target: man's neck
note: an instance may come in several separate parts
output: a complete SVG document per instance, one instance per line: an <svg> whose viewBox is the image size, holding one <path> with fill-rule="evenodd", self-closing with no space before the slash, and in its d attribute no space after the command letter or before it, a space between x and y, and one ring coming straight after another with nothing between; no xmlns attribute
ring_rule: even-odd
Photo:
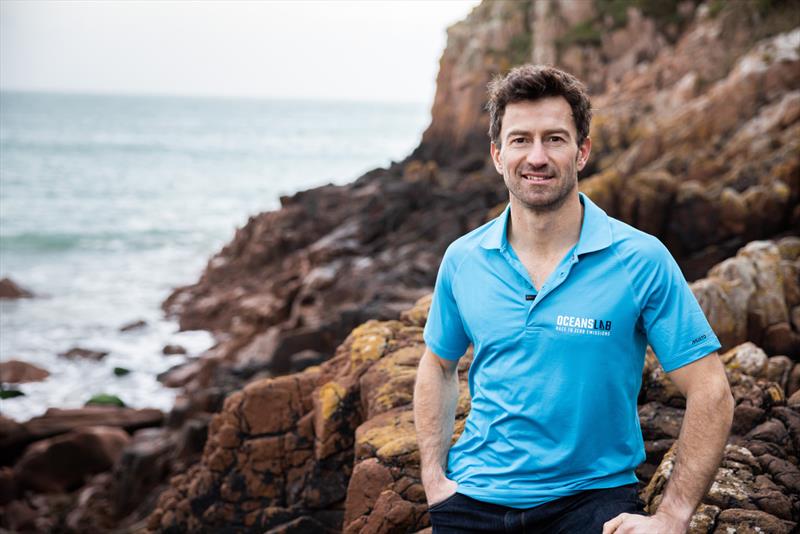
<svg viewBox="0 0 800 534"><path fill-rule="evenodd" d="M510 199L511 207L511 212L507 230L507 240L515 250L524 254L533 254L538 257L548 257L562 254L578 242L583 218L583 207L576 190L561 206L554 210L534 210L524 205L512 195Z"/></svg>

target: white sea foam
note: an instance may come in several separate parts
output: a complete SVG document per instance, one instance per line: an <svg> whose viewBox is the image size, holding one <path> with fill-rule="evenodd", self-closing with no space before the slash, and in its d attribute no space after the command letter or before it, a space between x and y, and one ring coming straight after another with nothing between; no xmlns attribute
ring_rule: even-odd
<svg viewBox="0 0 800 534"><path fill-rule="evenodd" d="M207 333L178 333L176 323L165 320L159 306L174 287L196 282L209 257L221 248L250 215L279 207L278 196L331 182L344 184L369 169L401 159L415 146L429 117L423 105L407 104L320 102L0 93L0 277L8 276L40 296L34 299L0 302L0 360L21 359L47 368L52 374L45 382L19 385L26 396L0 401L0 413L20 420L41 414L48 407L78 407L95 393L113 393L131 406L170 409L175 393L156 382L156 374L185 359L181 356L165 356L160 352L166 343L182 344L195 357L213 342ZM76 346L111 352L102 362L67 360L56 355ZM147 321L146 328L120 333L121 325L140 319ZM117 366L132 370L128 376L116 377L112 371Z"/></svg>

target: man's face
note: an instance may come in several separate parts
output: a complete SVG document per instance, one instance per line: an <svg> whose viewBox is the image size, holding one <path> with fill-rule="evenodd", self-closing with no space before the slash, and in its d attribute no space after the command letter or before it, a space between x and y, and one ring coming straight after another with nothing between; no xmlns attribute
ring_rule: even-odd
<svg viewBox="0 0 800 534"><path fill-rule="evenodd" d="M512 202L517 201L527 208L536 211L549 211L558 209L573 194L577 194L577 172L583 169L589 156L591 142L588 137L578 148L576 129L569 104L562 96L544 98L533 101L522 101L508 104L505 110L500 136L500 148L492 142L491 153L496 169L502 175L512 197Z"/></svg>

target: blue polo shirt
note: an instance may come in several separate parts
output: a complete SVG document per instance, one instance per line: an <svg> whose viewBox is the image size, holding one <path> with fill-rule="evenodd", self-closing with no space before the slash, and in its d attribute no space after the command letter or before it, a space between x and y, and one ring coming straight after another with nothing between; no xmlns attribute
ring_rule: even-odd
<svg viewBox="0 0 800 534"><path fill-rule="evenodd" d="M427 346L438 356L452 361L462 356L470 343L475 351L468 377L472 406L461 437L449 450L447 477L458 483L458 491L475 499L517 508L528 508L587 489L613 487L638 481L633 470L646 458L636 409L646 347L649 342L666 372L675 370L721 347L675 261L658 239L612 218L581 193L580 199L585 209L579 240L537 292L506 236L510 206L499 217L456 240L448 247L440 267L424 335Z"/></svg>

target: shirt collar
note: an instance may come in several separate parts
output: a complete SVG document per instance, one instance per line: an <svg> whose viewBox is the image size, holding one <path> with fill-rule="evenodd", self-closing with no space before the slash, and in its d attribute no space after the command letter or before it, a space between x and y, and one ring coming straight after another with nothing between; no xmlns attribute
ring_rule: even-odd
<svg viewBox="0 0 800 534"><path fill-rule="evenodd" d="M610 224L607 214L582 193L578 193L580 200L584 207L583 221L580 235L576 250L576 256L604 249L611 245L612 239ZM502 214L492 221L491 225L481 241L481 246L486 249L497 249L504 250L508 247L507 234L507 227L510 214L510 204L508 204Z"/></svg>

